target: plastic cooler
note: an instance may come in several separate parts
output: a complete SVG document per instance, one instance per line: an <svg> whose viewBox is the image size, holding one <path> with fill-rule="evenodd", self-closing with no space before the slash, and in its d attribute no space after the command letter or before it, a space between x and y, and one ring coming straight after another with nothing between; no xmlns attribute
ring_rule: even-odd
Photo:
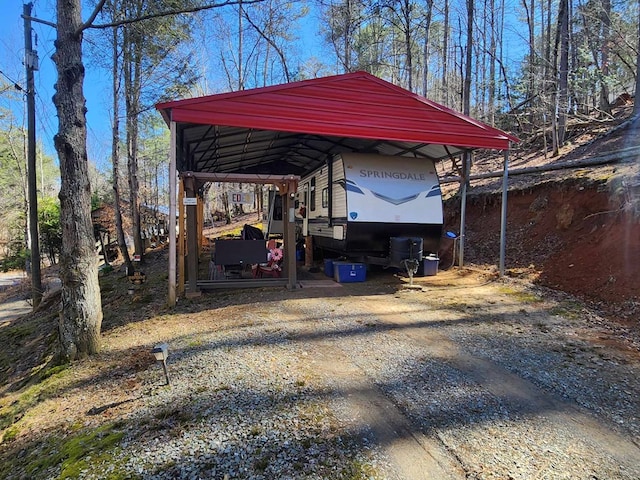
<svg viewBox="0 0 640 480"><path fill-rule="evenodd" d="M333 262L334 280L340 283L360 282L364 282L366 278L366 265L361 263L337 262Z"/></svg>
<svg viewBox="0 0 640 480"><path fill-rule="evenodd" d="M418 271L418 275L422 274L422 276L433 276L437 275L439 262L439 257L432 255L428 255L423 258L422 262Z"/></svg>

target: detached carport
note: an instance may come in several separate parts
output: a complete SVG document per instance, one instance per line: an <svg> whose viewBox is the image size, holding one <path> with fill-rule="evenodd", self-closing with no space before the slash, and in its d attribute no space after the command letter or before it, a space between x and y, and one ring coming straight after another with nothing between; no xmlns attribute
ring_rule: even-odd
<svg viewBox="0 0 640 480"><path fill-rule="evenodd" d="M514 137L364 72L357 72L279 85L157 104L171 132L170 163L170 218L176 217L176 171L183 179L187 198L196 197L200 188L207 182L226 182L268 183L278 185L282 196L287 285L290 289L296 286L296 273L292 195L301 176L324 164L332 155L341 152L371 152L392 156L407 156L437 160L457 157L477 149L491 149L505 151L505 190L509 147ZM176 298L176 231L170 228L169 260L169 304L174 305ZM197 211L195 204L186 204L187 246L192 253L197 251L196 219ZM187 256L188 274L187 293L196 294L199 290L197 279L198 257L192 254ZM503 215L506 219L506 204L503 200Z"/></svg>

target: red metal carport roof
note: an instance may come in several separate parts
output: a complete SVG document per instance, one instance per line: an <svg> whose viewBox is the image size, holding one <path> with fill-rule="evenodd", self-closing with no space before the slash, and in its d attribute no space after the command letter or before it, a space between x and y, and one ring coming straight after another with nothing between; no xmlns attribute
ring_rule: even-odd
<svg viewBox="0 0 640 480"><path fill-rule="evenodd" d="M302 174L322 164L329 155L346 151L374 151L382 154L418 156L437 160L457 155L468 149L489 149L506 150L517 138L364 72L351 73L267 87L162 103L156 106L167 122L176 121L178 136L178 170L226 173L283 173Z"/></svg>

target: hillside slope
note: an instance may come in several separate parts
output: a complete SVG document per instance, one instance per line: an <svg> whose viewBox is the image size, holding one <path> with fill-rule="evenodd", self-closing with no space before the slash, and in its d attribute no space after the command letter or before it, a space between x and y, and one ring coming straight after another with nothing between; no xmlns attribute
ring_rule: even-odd
<svg viewBox="0 0 640 480"><path fill-rule="evenodd" d="M528 275L540 284L568 292L595 303L621 319L636 319L640 307L640 122L622 119L602 131L590 130L580 133L559 157L553 159L537 154L514 151L510 166L515 169L601 158L609 162L602 165L509 177L506 265L510 274ZM499 253L501 194L501 177L472 181L468 194L467 207L465 263L498 264ZM449 230L459 231L460 200L456 184L445 184L443 190L449 194L445 203L446 225ZM486 158L474 163L471 174L499 170L501 158ZM443 257L450 256L451 245L444 245Z"/></svg>

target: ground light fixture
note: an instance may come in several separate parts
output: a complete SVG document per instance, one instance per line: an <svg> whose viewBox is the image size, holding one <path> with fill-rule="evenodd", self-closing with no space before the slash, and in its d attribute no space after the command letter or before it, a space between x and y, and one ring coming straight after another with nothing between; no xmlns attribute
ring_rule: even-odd
<svg viewBox="0 0 640 480"><path fill-rule="evenodd" d="M166 385L170 385L170 383L166 361L168 356L168 343L163 343L161 344L155 345L151 351L157 361L162 363L163 368L166 380Z"/></svg>

